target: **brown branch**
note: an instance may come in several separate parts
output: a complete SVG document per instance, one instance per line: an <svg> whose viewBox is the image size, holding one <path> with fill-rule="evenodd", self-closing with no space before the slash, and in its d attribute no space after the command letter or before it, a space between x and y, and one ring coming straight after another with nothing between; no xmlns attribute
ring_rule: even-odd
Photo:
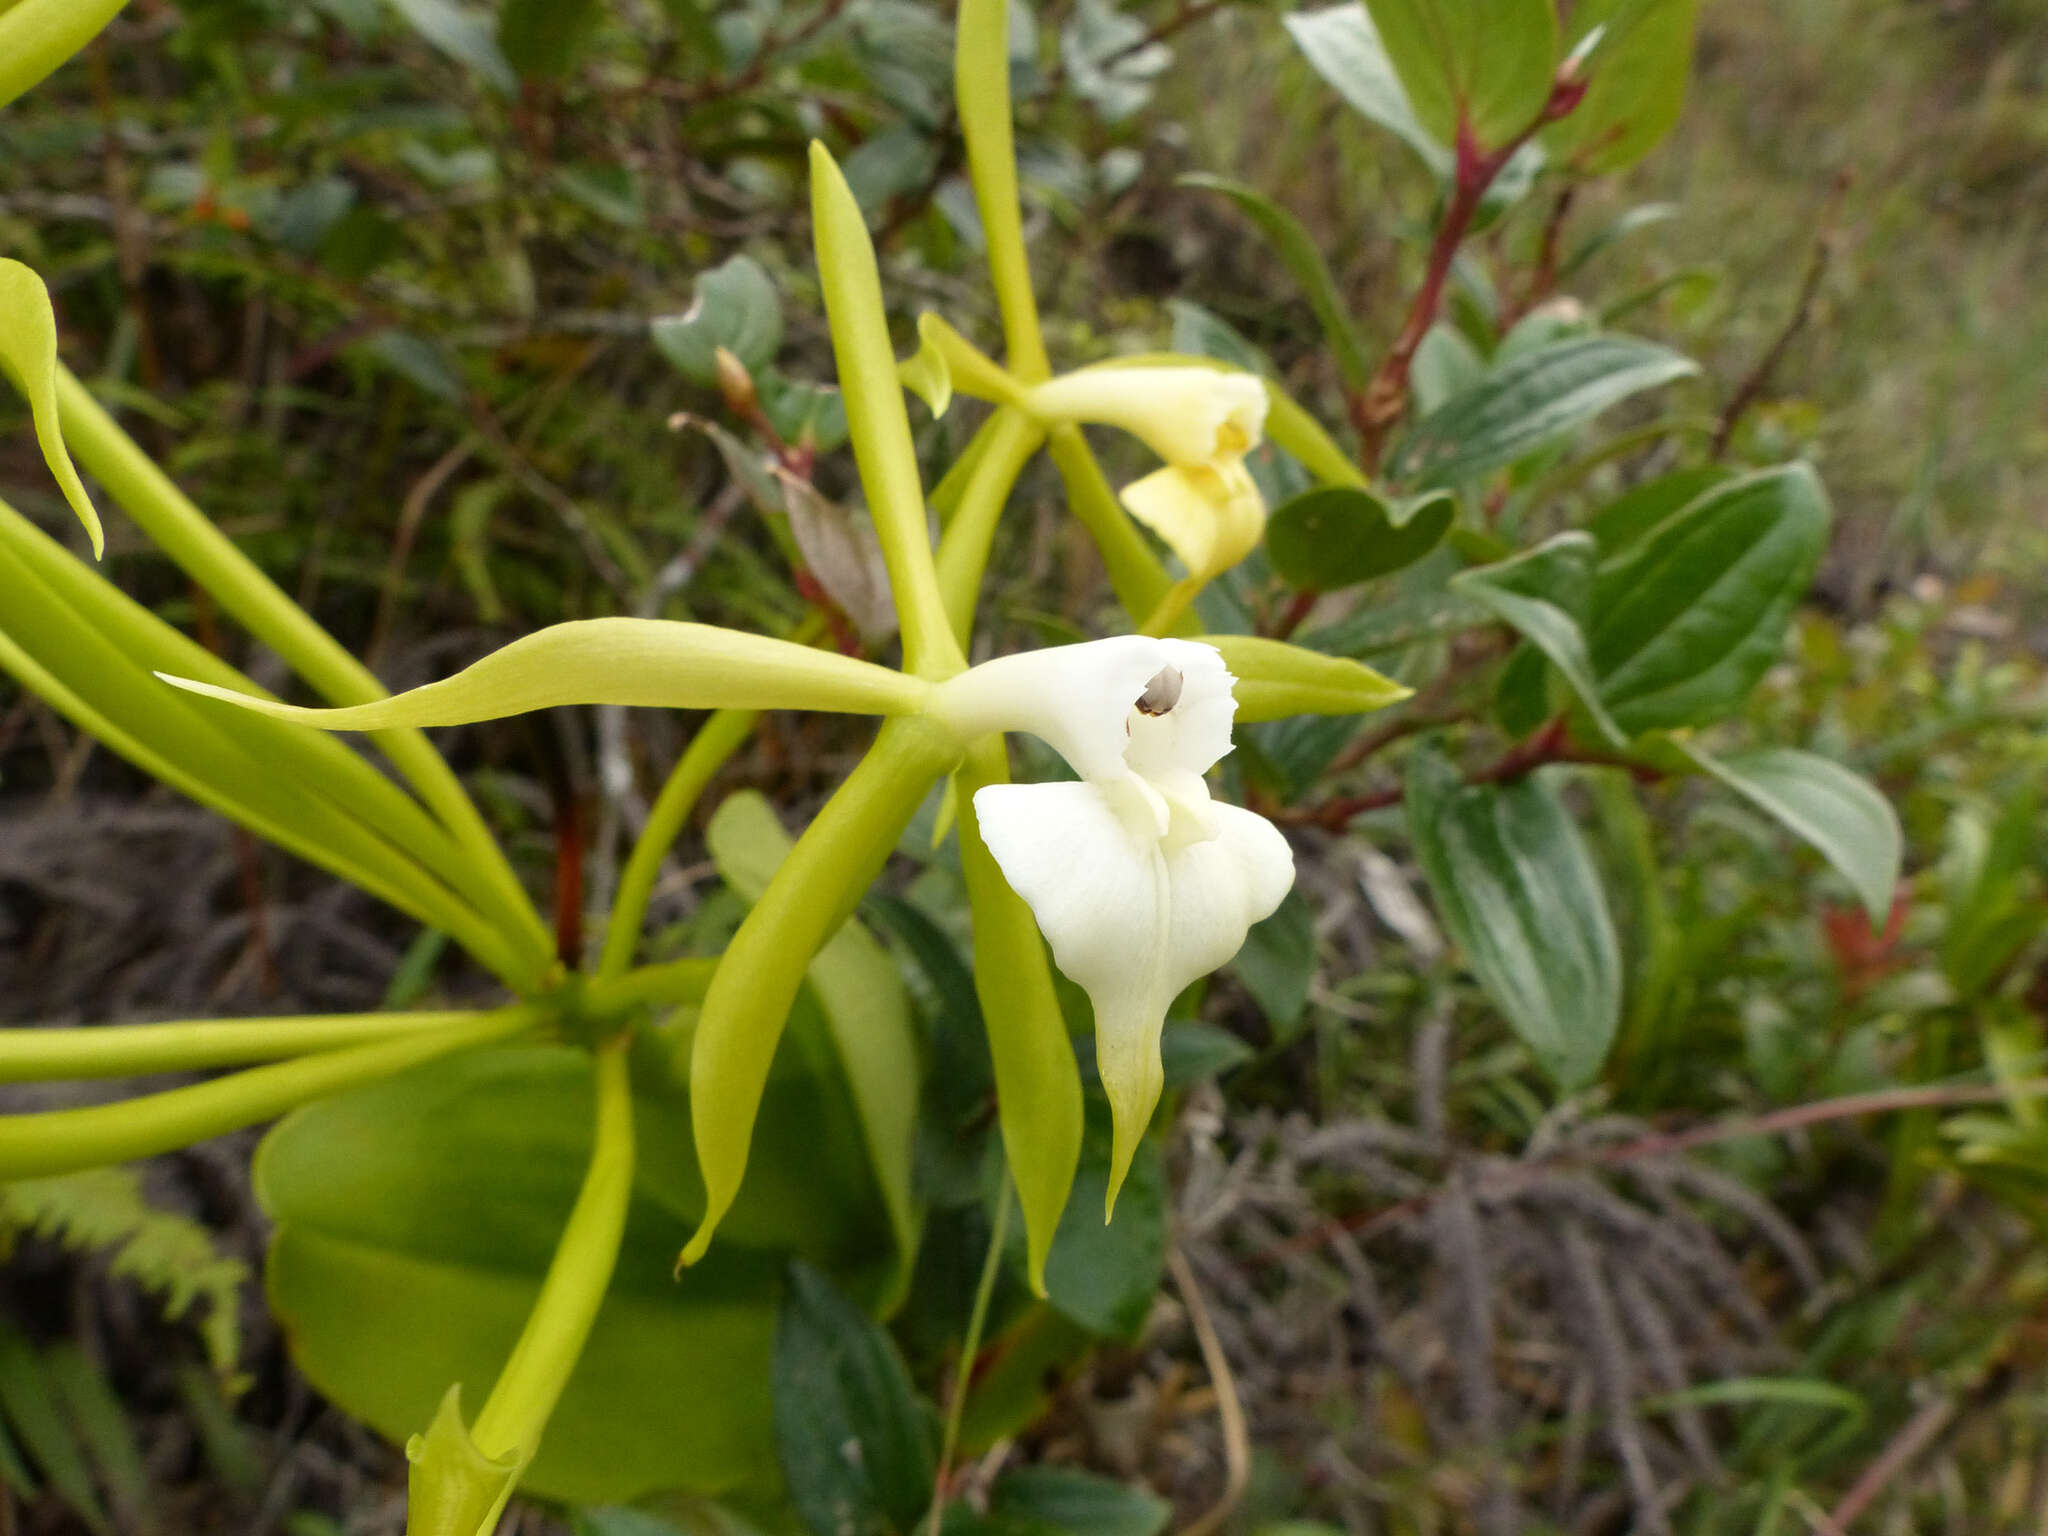
<svg viewBox="0 0 2048 1536"><path fill-rule="evenodd" d="M1504 332L1553 293L1557 282L1562 233L1577 193L1577 182L1568 182L1555 197L1540 238L1536 265L1529 283L1520 300L1509 305L1501 318L1500 329Z"/></svg>
<svg viewBox="0 0 2048 1536"><path fill-rule="evenodd" d="M1371 380L1351 397L1349 414L1362 439L1361 463L1368 474L1376 474L1388 435L1407 412L1409 375L1415 353L1436 319L1453 262L1491 185L1513 157L1542 127L1569 114L1584 97L1587 81L1576 73L1561 70L1540 113L1523 131L1495 150L1482 150L1462 117L1458 126L1452 193L1432 243L1423 276L1401 330Z"/></svg>
<svg viewBox="0 0 2048 1536"><path fill-rule="evenodd" d="M1854 178L1852 170L1839 171L1820 217L1794 307L1780 331L1737 386L1723 409L1710 446L1710 459L1723 459L1740 420L1761 400L1790 345L1807 325L1819 287L1833 258L1841 209Z"/></svg>

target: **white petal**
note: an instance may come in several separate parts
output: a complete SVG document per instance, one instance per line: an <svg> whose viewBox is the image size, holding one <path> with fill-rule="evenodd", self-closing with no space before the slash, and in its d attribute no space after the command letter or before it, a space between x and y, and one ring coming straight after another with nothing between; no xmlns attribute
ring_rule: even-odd
<svg viewBox="0 0 2048 1536"><path fill-rule="evenodd" d="M1155 675L1170 664L1172 643L1141 636L1121 637L1019 653L986 661L937 687L929 710L965 737L1004 731L1027 731L1050 744L1082 778L1107 782L1126 776L1124 761L1134 703Z"/></svg>
<svg viewBox="0 0 2048 1536"><path fill-rule="evenodd" d="M1168 852L1166 858L1171 912L1164 981L1171 995L1230 961L1242 946L1250 927L1275 912L1294 882L1294 865L1290 845L1271 821L1239 807L1219 802L1211 806L1217 836Z"/></svg>
<svg viewBox="0 0 2048 1536"><path fill-rule="evenodd" d="M1181 693L1172 709L1161 715L1132 714L1129 721L1129 741L1122 758L1131 770L1165 789L1179 774L1203 775L1232 750L1231 733L1236 707L1233 689L1236 681L1216 648L1199 642L1166 640L1159 642L1165 661L1181 675Z"/></svg>
<svg viewBox="0 0 2048 1536"><path fill-rule="evenodd" d="M1061 971L1087 991L1094 1006L1099 1070L1116 1122L1112 1199L1164 1084L1158 1042L1167 1007L1180 987L1169 982L1171 934L1168 861L1146 826L1121 813L1111 793L1093 784L991 785L977 792L974 803L983 838L1011 886L1029 905Z"/></svg>
<svg viewBox="0 0 2048 1536"><path fill-rule="evenodd" d="M1250 375L1203 367L1100 367L1064 375L1030 390L1029 408L1043 419L1097 423L1118 427L1137 436L1170 464L1190 467L1244 454L1260 443L1268 403L1263 384Z"/></svg>

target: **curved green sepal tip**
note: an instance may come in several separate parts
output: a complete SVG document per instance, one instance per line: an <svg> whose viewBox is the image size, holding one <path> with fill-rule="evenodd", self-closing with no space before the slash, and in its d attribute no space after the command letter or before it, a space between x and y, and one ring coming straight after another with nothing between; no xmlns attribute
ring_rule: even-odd
<svg viewBox="0 0 2048 1536"><path fill-rule="evenodd" d="M87 531L96 559L104 555L103 527L66 450L59 423L56 384L58 367L56 322L48 293L40 278L28 266L10 259L0 259L0 368L24 395L30 407L34 430L44 458L69 503Z"/></svg>
<svg viewBox="0 0 2048 1536"><path fill-rule="evenodd" d="M951 373L943 350L935 341L930 323L937 317L926 315L920 317L918 326L920 345L916 353L898 363L898 375L904 387L923 401L935 419L944 417L954 395Z"/></svg>
<svg viewBox="0 0 2048 1536"><path fill-rule="evenodd" d="M557 624L515 641L451 677L386 699L342 708L307 708L249 696L227 688L159 673L160 679L177 687L278 718L332 730L368 730L465 724L566 704L728 709L801 709L887 715L909 714L923 707L928 685L881 666L787 641L694 623L634 618L601 618Z"/></svg>
<svg viewBox="0 0 2048 1536"><path fill-rule="evenodd" d="M1198 638L1219 651L1236 680L1233 691L1237 704L1236 720L1240 723L1267 721L1300 714L1354 714L1380 709L1409 697L1413 690L1350 658L1330 655L1286 642L1247 635L1209 634Z"/></svg>
<svg viewBox="0 0 2048 1536"><path fill-rule="evenodd" d="M530 1456L530 1449L490 1456L475 1443L464 1421L460 1405L460 1384L449 1387L426 1433L413 1435L404 1449L409 1463L406 1536L490 1536Z"/></svg>

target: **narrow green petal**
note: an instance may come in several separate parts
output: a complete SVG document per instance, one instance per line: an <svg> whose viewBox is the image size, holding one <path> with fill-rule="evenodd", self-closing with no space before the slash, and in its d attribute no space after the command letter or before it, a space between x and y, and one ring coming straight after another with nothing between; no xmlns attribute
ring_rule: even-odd
<svg viewBox="0 0 2048 1536"><path fill-rule="evenodd" d="M157 674L173 686L283 719L340 731L456 725L566 704L595 704L703 709L798 709L892 715L917 712L929 691L923 683L886 668L799 644L701 624L627 618L602 618L555 625L519 639L451 677L380 701L338 708L308 708L255 698L223 687Z"/></svg>
<svg viewBox="0 0 2048 1536"><path fill-rule="evenodd" d="M732 939L713 977L689 1043L687 1063L693 1134L706 1191L706 1214L681 1256L685 1265L701 1258L737 1194L745 1172L754 1125L776 1047L807 969L819 950L852 913L932 784L952 767L960 749L949 731L914 717L886 723L873 746L791 850Z"/></svg>
<svg viewBox="0 0 2048 1536"><path fill-rule="evenodd" d="M1009 367L1027 381L1043 380L1051 373L1037 312L1023 234L1012 121L1008 0L962 0L956 34L955 92L969 163L969 174L988 250L992 283L1001 309Z"/></svg>
<svg viewBox="0 0 2048 1536"><path fill-rule="evenodd" d="M972 800L980 788L1008 782L1007 758L999 736L977 742L953 780L960 823L961 860L973 916L975 980L994 1065L1001 1133L1025 1222L1029 1281L1037 1295L1045 1296L1044 1266L1074 1181L1083 1136L1083 1100L1079 1070L1036 921L1029 907L1010 887L981 836Z"/></svg>
<svg viewBox="0 0 2048 1536"><path fill-rule="evenodd" d="M104 554L103 527L68 454L60 428L57 397L57 337L54 312L42 281L31 269L16 260L0 259L0 368L27 399L41 452L65 497L89 534L96 559Z"/></svg>
<svg viewBox="0 0 2048 1536"><path fill-rule="evenodd" d="M1347 657L1334 656L1278 640L1244 635L1213 634L1200 636L1200 641L1217 649L1236 680L1233 690L1239 723L1265 721L1301 714L1356 714L1380 709L1411 696L1412 690Z"/></svg>
<svg viewBox="0 0 2048 1536"><path fill-rule="evenodd" d="M0 7L0 108L20 96L85 47L121 9L127 0L20 0L11 7Z"/></svg>
<svg viewBox="0 0 2048 1536"><path fill-rule="evenodd" d="M477 1445L463 1419L460 1403L461 1387L457 1384L449 1387L426 1433L413 1436L404 1449L409 1463L406 1536L490 1536L532 1452L489 1455Z"/></svg>
<svg viewBox="0 0 2048 1536"><path fill-rule="evenodd" d="M940 600L922 489L883 301L876 255L862 213L839 168L822 144L811 146L812 201L816 255L851 442L888 571L901 626L907 668L922 676L947 677L965 666Z"/></svg>

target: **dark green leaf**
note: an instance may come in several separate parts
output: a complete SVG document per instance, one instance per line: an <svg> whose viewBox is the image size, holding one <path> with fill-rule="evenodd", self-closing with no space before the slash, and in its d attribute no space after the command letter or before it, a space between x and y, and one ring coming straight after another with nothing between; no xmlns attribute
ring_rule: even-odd
<svg viewBox="0 0 2048 1536"><path fill-rule="evenodd" d="M1232 201L1260 229L1306 296L1329 343L1346 384L1355 389L1364 386L1372 371L1363 343L1342 302L1320 250L1298 220L1257 189L1226 178L1205 174L1183 175L1180 184L1217 192Z"/></svg>
<svg viewBox="0 0 2048 1536"><path fill-rule="evenodd" d="M1410 757L1406 801L1416 852L1446 927L1467 957L1483 988L1545 1070L1564 1088L1578 1088L1595 1077L1611 1045L1619 1019L1621 984L1617 942L1604 893L1578 828L1539 773L1505 786L1464 784L1456 769L1434 750L1423 749Z"/></svg>
<svg viewBox="0 0 2048 1536"><path fill-rule="evenodd" d="M1489 372L1479 384L1449 401L1423 419L1402 442L1388 472L1395 481L1444 486L1508 464L1555 443L1624 398L1697 373L1697 364L1663 347L1625 336L1606 335L1566 339L1540 348Z"/></svg>
<svg viewBox="0 0 2048 1536"><path fill-rule="evenodd" d="M1076 1536L1159 1536L1172 1514L1172 1505L1153 1494L1088 1472L1057 1466L1021 1467L999 1478L989 1493L989 1514Z"/></svg>
<svg viewBox="0 0 2048 1536"><path fill-rule="evenodd" d="M1561 282L1573 276L1604 250L1637 231L1675 218L1680 210L1676 203L1658 202L1638 205L1627 210L1575 247L1559 266L1558 277Z"/></svg>
<svg viewBox="0 0 2048 1536"><path fill-rule="evenodd" d="M1305 492L1275 510L1267 522L1267 553L1275 572L1304 590L1336 590L1389 574L1421 560L1442 540L1455 518L1456 498L1441 490L1395 501L1355 487L1331 486Z"/></svg>
<svg viewBox="0 0 2048 1536"><path fill-rule="evenodd" d="M1166 1089L1172 1090L1221 1076L1252 1059L1255 1053L1242 1039L1224 1028L1197 1020L1168 1020L1162 1035L1161 1050Z"/></svg>
<svg viewBox="0 0 2048 1536"><path fill-rule="evenodd" d="M1701 769L1731 788L1814 847L1848 881L1869 914L1873 927L1882 927L1889 915L1902 866L1903 835L1895 810L1879 790L1867 780L1825 757L1792 748L1768 748L1717 758L1688 743L1681 747Z"/></svg>
<svg viewBox="0 0 2048 1536"><path fill-rule="evenodd" d="M791 1267L776 1326L773 1359L773 1393L776 1446L791 1500L815 1536L881 1536L910 1531L930 1505L936 1470L933 1417L916 1392L889 1336L817 1271L797 1263Z"/></svg>
<svg viewBox="0 0 2048 1536"><path fill-rule="evenodd" d="M1418 120L1439 144L1453 145L1462 124L1468 126L1481 149L1502 148L1535 123L1549 97L1558 53L1558 26L1551 0L1366 0L1383 45Z"/></svg>
<svg viewBox="0 0 2048 1536"><path fill-rule="evenodd" d="M656 346L680 372L695 382L707 386L716 382L715 353L720 346L733 353L750 372L759 372L771 363L783 337L780 299L767 273L750 258L739 254L697 277L694 303L680 315L658 317L650 322L650 334Z"/></svg>
<svg viewBox="0 0 2048 1536"><path fill-rule="evenodd" d="M1410 403L1416 413L1427 416L1441 405L1480 383L1487 370L1487 363L1464 333L1448 321L1438 321L1426 332L1415 353L1410 372Z"/></svg>
<svg viewBox="0 0 2048 1536"><path fill-rule="evenodd" d="M1787 624L1825 546L1830 513L1824 492L1811 467L1802 464L1754 473L1715 487L1682 508L1599 570L1587 642L1605 706L1626 733L1706 723L1733 710L1781 653Z"/></svg>
<svg viewBox="0 0 2048 1536"><path fill-rule="evenodd" d="M499 15L498 44L509 65L523 78L556 80L567 76L603 15L602 0L503 0Z"/></svg>
<svg viewBox="0 0 2048 1536"><path fill-rule="evenodd" d="M1098 1335L1133 1341L1141 1331L1158 1289L1165 1264L1167 1187L1164 1166L1156 1139L1141 1142L1118 1198L1113 1221L1103 1221L1109 1169L1107 1137L1090 1137L1048 1257L1045 1274L1049 1300L1064 1317Z"/></svg>
<svg viewBox="0 0 2048 1536"><path fill-rule="evenodd" d="M498 47L494 18L452 0L389 0L393 8L418 35L441 52L477 74L508 96L517 90L516 75Z"/></svg>
<svg viewBox="0 0 2048 1536"><path fill-rule="evenodd" d="M1708 490L1733 478L1734 472L1720 465L1707 464L1677 470L1639 484L1591 516L1586 529L1598 544L1602 560L1615 556L1673 513Z"/></svg>
<svg viewBox="0 0 2048 1536"><path fill-rule="evenodd" d="M1596 726L1614 747L1625 744L1625 736L1603 706L1583 627L1592 591L1595 544L1587 534L1574 532L1560 534L1510 559L1461 572L1450 581L1452 588L1480 602L1537 647L1572 686Z"/></svg>
<svg viewBox="0 0 2048 1536"><path fill-rule="evenodd" d="M1276 911L1250 929L1244 945L1232 962L1232 968L1250 992L1275 1033L1284 1035L1302 1014L1315 973L1317 959L1313 909L1298 890L1291 890Z"/></svg>
<svg viewBox="0 0 2048 1536"><path fill-rule="evenodd" d="M145 1527L150 1503L149 1478L129 1415L104 1374L92 1364L77 1345L66 1341L52 1346L44 1354L43 1363L69 1422L74 1426L125 1529Z"/></svg>
<svg viewBox="0 0 2048 1536"><path fill-rule="evenodd" d="M111 1527L94 1487L83 1450L59 1406L55 1388L42 1362L28 1340L4 1322L0 1322L0 1415L70 1512L99 1536L110 1536Z"/></svg>

